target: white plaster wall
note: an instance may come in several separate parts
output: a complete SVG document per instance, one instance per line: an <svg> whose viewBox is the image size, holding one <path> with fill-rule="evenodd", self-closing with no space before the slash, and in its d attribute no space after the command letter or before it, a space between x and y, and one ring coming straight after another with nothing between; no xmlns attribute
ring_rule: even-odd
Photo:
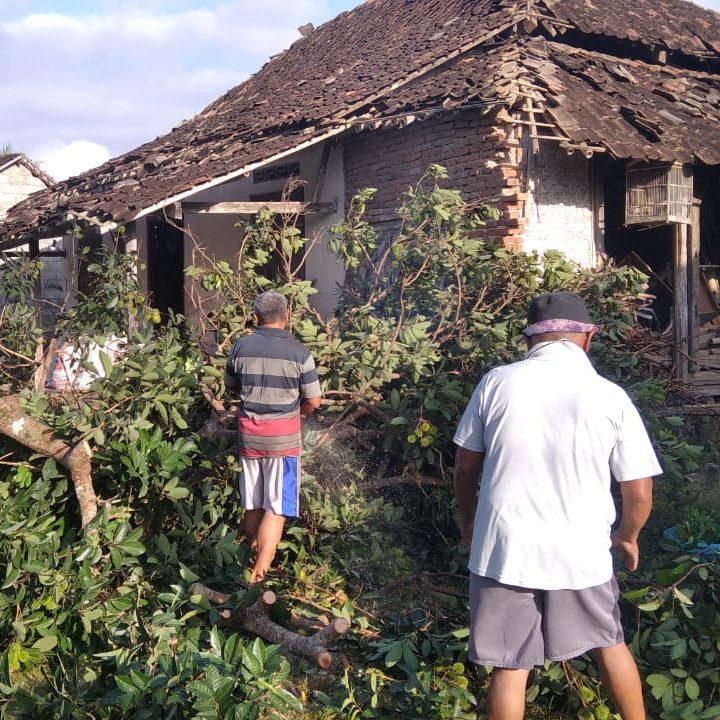
<svg viewBox="0 0 720 720"><path fill-rule="evenodd" d="M306 270L306 278L312 281L318 292L311 300L316 310L325 317L331 316L337 305L339 291L345 280L345 269L342 264L329 250L327 241L330 228L344 218L344 203L345 192L343 159L344 155L342 140L332 146L323 183L317 201L322 202L335 203L336 209L333 214L315 214L306 216L306 233L309 238L318 237L320 241L314 248L308 259ZM311 177L316 177L322 154L322 148L315 148L307 160L313 171Z"/></svg>
<svg viewBox="0 0 720 720"><path fill-rule="evenodd" d="M530 156L528 198L526 202L526 220L523 238L523 250L530 252L536 251L541 256L544 251L551 249L560 250L571 260L584 267L595 267L597 258L597 249L594 237L595 233L594 193L591 161L578 151L570 155L554 142L540 143L540 153Z"/></svg>
<svg viewBox="0 0 720 720"><path fill-rule="evenodd" d="M32 173L29 169L20 163L15 163L6 168L0 175L0 217L5 216L9 208L23 200L29 195L35 192L47 188L46 184Z"/></svg>

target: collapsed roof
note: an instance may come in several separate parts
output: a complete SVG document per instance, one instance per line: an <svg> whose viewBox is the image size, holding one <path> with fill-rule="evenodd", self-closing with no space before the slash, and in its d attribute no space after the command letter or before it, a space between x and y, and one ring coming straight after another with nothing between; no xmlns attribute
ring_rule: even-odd
<svg viewBox="0 0 720 720"><path fill-rule="evenodd" d="M123 224L205 189L231 180L303 148L350 131L413 121L440 112L503 107L524 113L562 143L608 152L612 157L720 164L720 15L683 0L628 0L619 13L616 0L417 0L369 0L307 34L249 78L172 131L90 171L39 192L12 208L0 229L0 249L20 244L30 237L57 234L72 219L88 219L107 226Z"/></svg>

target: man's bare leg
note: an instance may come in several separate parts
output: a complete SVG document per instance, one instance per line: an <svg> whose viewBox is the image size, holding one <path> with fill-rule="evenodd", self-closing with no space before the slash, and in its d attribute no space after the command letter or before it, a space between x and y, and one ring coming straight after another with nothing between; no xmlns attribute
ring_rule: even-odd
<svg viewBox="0 0 720 720"><path fill-rule="evenodd" d="M494 668L492 672L487 704L488 720L523 720L525 705L525 695L529 670L525 669L514 669Z"/></svg>
<svg viewBox="0 0 720 720"><path fill-rule="evenodd" d="M245 510L243 514L243 530L246 537L252 548L255 549L257 545L257 537L259 527L265 512L264 508L256 508L258 509Z"/></svg>
<svg viewBox="0 0 720 720"><path fill-rule="evenodd" d="M266 510L263 515L258 527L256 535L258 553L255 565L251 574L250 582L254 583L262 581L273 560L284 529L285 517Z"/></svg>
<svg viewBox="0 0 720 720"><path fill-rule="evenodd" d="M635 661L626 644L622 643L615 646L595 649L591 654L598 667L601 679L612 699L616 709L624 720L642 720L646 718L642 694L642 685Z"/></svg>

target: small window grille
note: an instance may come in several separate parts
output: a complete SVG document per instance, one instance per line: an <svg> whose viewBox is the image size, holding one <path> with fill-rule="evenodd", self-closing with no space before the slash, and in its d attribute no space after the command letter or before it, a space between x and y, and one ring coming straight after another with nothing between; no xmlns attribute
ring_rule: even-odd
<svg viewBox="0 0 720 720"><path fill-rule="evenodd" d="M627 225L655 225L673 223L691 223L692 217L693 181L692 166L679 163L658 165L628 165L626 173L626 209L625 216Z"/></svg>

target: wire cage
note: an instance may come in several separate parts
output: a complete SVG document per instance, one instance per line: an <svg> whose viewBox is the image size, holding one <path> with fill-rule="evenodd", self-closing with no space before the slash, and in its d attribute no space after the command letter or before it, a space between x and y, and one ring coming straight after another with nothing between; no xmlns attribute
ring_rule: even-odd
<svg viewBox="0 0 720 720"><path fill-rule="evenodd" d="M627 225L656 225L674 223L692 223L693 177L692 166L687 164L672 163L659 165L640 164L628 165L626 172L626 202L625 221Z"/></svg>

